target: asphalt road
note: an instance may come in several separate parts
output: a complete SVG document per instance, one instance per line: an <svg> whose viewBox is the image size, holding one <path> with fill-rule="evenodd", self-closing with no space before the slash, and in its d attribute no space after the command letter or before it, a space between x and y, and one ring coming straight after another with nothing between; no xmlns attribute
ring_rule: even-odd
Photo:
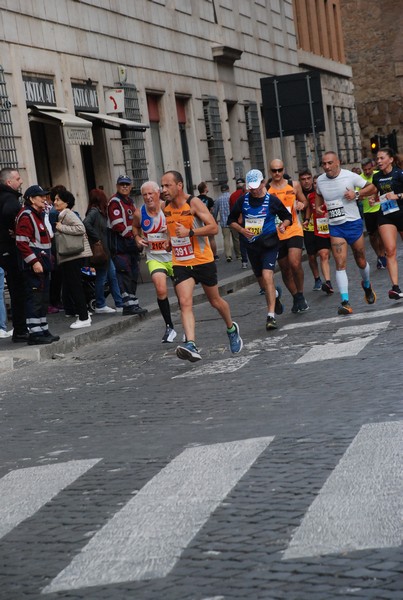
<svg viewBox="0 0 403 600"><path fill-rule="evenodd" d="M160 344L163 327L160 317L142 321L140 326L66 355L64 359L30 363L1 376L0 471L0 598L87 599L188 600L276 599L299 600L346 598L383 600L402 597L403 422L401 372L403 304L387 300L388 274L375 271L372 280L379 299L374 307L365 305L357 271L349 264L353 316L337 317L338 297L311 291L313 277L306 275L310 311L293 316L290 299L285 292L285 309L276 332L265 332L265 304L255 284L227 296L235 320L239 323L245 346L240 356L230 356L224 325L214 310L204 304L196 306L197 340L204 360L194 364L176 359L173 345ZM180 338L179 314L175 313Z"/></svg>

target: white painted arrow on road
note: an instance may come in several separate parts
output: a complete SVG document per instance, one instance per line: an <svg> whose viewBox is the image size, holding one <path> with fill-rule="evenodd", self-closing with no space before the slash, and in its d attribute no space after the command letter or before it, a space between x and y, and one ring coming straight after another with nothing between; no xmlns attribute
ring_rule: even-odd
<svg viewBox="0 0 403 600"><path fill-rule="evenodd" d="M345 342L338 342L334 341L312 347L308 352L297 360L294 364L316 362L326 360L337 359L355 356L370 342L376 338L380 331L385 330L391 321L384 321L386 322L366 325L352 326L341 328L333 335L334 338L343 335L352 335L355 339Z"/></svg>

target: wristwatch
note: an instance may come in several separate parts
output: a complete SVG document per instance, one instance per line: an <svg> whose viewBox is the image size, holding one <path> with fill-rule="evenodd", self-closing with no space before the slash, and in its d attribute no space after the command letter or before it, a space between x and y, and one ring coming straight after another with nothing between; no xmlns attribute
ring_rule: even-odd
<svg viewBox="0 0 403 600"><path fill-rule="evenodd" d="M360 196L359 191L356 191L355 194L355 199L356 201L360 200Z"/></svg>
<svg viewBox="0 0 403 600"><path fill-rule="evenodd" d="M401 193L397 193L397 198L400 202L403 198L403 194Z"/></svg>
<svg viewBox="0 0 403 600"><path fill-rule="evenodd" d="M194 235L194 231L193 229L189 229L189 237L193 237Z"/></svg>

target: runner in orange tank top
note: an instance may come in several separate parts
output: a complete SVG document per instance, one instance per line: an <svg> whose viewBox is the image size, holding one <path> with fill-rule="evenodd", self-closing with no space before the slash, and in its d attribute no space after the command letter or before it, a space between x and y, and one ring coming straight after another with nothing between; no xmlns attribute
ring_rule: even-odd
<svg viewBox="0 0 403 600"><path fill-rule="evenodd" d="M304 272L302 266L303 230L296 211L305 209L308 204L302 191L301 186L297 181L289 181L284 178L284 165L282 161L278 159L273 159L270 164L270 169L272 176L272 180L270 184L269 193L277 196L292 215L293 219L292 225L288 228L284 234L279 235L280 241L278 258L278 262L282 275L283 281L293 298L293 304L291 311L295 313L307 311L309 307L305 299L303 291L304 283Z"/></svg>
<svg viewBox="0 0 403 600"><path fill-rule="evenodd" d="M176 171L167 171L162 177L161 184L163 199L167 202L164 210L169 238L167 249L172 247L172 258L175 288L181 309L181 318L186 338L185 342L177 347L176 352L178 358L194 362L200 360L201 356L195 344L195 319L193 311L193 291L196 283L200 283L210 303L219 313L226 325L230 349L233 354L239 353L243 347L243 343L239 333L239 327L232 319L229 304L219 295L216 264L207 236L215 235L218 230L218 226L214 218L205 205L201 200L185 193L182 175Z"/></svg>

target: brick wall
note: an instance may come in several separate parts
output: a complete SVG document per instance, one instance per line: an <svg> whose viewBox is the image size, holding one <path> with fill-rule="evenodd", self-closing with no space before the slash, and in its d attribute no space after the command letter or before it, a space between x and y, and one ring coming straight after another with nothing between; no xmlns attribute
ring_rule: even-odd
<svg viewBox="0 0 403 600"><path fill-rule="evenodd" d="M386 0L382 2L375 0L341 0L341 5L346 58L346 62L352 67L353 73L354 93L357 106L357 111L361 132L363 155L370 155L370 137L376 134L387 135L396 129L399 152L403 150L403 0Z"/></svg>

